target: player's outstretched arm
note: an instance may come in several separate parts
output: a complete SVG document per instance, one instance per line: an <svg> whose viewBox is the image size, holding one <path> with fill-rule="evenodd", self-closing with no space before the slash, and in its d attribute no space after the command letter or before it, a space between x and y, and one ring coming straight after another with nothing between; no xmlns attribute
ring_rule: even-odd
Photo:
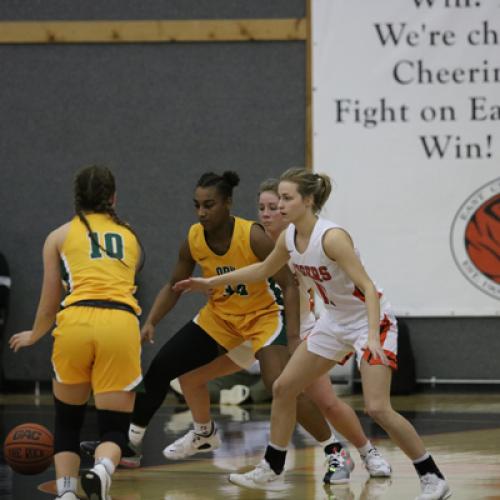
<svg viewBox="0 0 500 500"><path fill-rule="evenodd" d="M281 235L273 250L269 254L265 260L225 274L208 278L191 277L187 279L176 282L173 287L174 291L191 291L209 292L213 288L230 285L234 286L243 283L252 283L262 281L275 274L288 262L288 253L285 246L283 235Z"/></svg>

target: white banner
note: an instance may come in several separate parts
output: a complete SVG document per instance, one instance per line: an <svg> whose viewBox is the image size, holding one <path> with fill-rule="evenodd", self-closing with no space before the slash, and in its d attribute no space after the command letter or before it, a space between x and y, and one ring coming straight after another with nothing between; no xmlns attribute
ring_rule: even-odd
<svg viewBox="0 0 500 500"><path fill-rule="evenodd" d="M312 0L313 54L313 150L315 171L328 173L334 181L334 190L324 214L350 231L361 252L368 272L385 291L398 314L417 316L451 316L500 315L500 0Z"/></svg>

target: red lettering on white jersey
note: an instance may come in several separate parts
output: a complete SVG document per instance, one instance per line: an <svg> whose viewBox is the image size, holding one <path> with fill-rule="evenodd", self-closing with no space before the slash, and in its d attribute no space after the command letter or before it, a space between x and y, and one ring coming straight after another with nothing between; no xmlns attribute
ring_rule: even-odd
<svg viewBox="0 0 500 500"><path fill-rule="evenodd" d="M312 279L316 282L330 281L332 277L326 266L322 266L318 267L310 266L298 265L294 263L294 269L304 276L310 277Z"/></svg>

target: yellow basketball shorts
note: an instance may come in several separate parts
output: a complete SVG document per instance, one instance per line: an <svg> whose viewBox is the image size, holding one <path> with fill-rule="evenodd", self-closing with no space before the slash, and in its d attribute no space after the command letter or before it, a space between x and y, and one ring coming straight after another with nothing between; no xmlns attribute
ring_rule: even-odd
<svg viewBox="0 0 500 500"><path fill-rule="evenodd" d="M261 310L252 313L241 315L231 315L221 316L217 315L211 307L205 306L200 311L193 321L212 337L217 343L229 351L239 345L246 341L250 342L254 353L260 350L263 346L271 344L277 337L285 331L285 326L284 317L281 310L277 309Z"/></svg>
<svg viewBox="0 0 500 500"><path fill-rule="evenodd" d="M58 313L56 320L57 325L52 334L54 340L52 356L52 364L55 380L65 384L90 383L95 394L116 391L131 391L142 381L140 331L138 318L129 312L115 309L76 306L64 309Z"/></svg>

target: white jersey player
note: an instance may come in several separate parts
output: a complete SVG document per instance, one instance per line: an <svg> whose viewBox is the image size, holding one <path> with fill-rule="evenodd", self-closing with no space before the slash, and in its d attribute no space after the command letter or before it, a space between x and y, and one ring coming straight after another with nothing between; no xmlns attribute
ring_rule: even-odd
<svg viewBox="0 0 500 500"><path fill-rule="evenodd" d="M314 288L317 292L317 297L323 301L323 313L315 324L311 325L309 315L307 325L303 325L301 316L301 336L308 332L308 350L323 357L328 350L329 358L341 363L355 350L359 366L363 357L372 364L384 364L380 357L374 358L366 347L368 340L368 320L364 295L341 266L326 255L322 244L325 234L332 229L342 230L348 236L344 229L329 220L318 217L305 252L299 252L295 245L296 227L291 223L285 231L285 244L290 256L289 264L293 271L299 278L302 287L306 289ZM396 321L388 302L380 289L376 289L380 304L380 342L388 361L390 367L397 369L397 330ZM357 258L360 259L359 252L354 246L353 250Z"/></svg>
<svg viewBox="0 0 500 500"><path fill-rule="evenodd" d="M355 350L358 355L366 411L413 462L421 482L421 493L416 500L440 500L448 498L451 494L448 484L412 425L392 408L390 400L391 368L396 366L395 345L397 338L397 326L387 304L365 270L349 234L343 229L317 216L332 191L329 176L315 174L300 168L288 169L280 178L279 191L280 199L279 210L290 225L280 236L273 250L264 261L221 276L206 279L192 278L175 284L177 290L208 290L216 287L257 281L273 274L290 260L301 276L305 276L322 293L326 303L326 312L320 316L307 340L298 346L279 378L274 382L270 440L263 459L255 469L243 474L231 474L230 479L233 483L250 488L275 490L284 487L283 472L287 447L294 429L296 398L319 377L331 370L346 354Z"/></svg>

